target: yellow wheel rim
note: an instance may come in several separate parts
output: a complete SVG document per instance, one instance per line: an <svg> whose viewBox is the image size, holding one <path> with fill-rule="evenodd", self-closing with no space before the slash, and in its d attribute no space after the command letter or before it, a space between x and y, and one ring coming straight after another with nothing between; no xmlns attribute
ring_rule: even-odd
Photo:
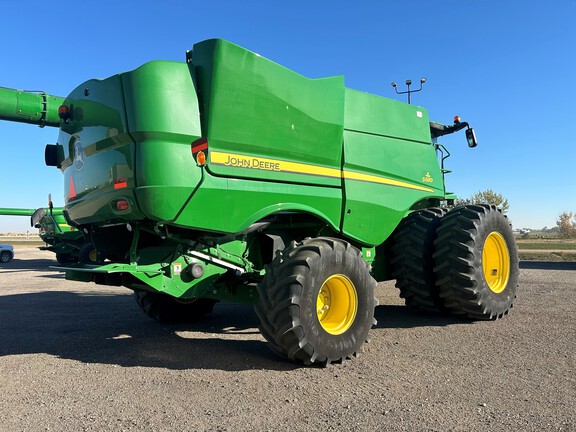
<svg viewBox="0 0 576 432"><path fill-rule="evenodd" d="M487 236L482 253L482 263L484 275L489 288L495 293L499 293L505 290L508 283L510 272L510 257L506 241L502 235L498 232L492 232Z"/></svg>
<svg viewBox="0 0 576 432"><path fill-rule="evenodd" d="M88 257L90 262L96 263L98 259L98 254L96 250L94 249L92 249L89 253Z"/></svg>
<svg viewBox="0 0 576 432"><path fill-rule="evenodd" d="M358 307L358 298L356 288L349 278L341 274L337 274L329 277L323 284L317 297L317 315L320 323L323 329L330 334L335 335L341 334L348 330L354 322Z"/></svg>

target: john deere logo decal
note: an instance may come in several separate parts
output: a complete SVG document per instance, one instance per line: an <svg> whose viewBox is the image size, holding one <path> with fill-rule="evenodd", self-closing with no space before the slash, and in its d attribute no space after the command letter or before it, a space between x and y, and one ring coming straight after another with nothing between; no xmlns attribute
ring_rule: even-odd
<svg viewBox="0 0 576 432"><path fill-rule="evenodd" d="M77 140L74 144L74 167L75 171L80 171L83 169L84 165L84 160L85 156L82 145L80 140Z"/></svg>
<svg viewBox="0 0 576 432"><path fill-rule="evenodd" d="M429 172L427 172L425 176L422 179L423 182L426 183L432 183L434 181Z"/></svg>

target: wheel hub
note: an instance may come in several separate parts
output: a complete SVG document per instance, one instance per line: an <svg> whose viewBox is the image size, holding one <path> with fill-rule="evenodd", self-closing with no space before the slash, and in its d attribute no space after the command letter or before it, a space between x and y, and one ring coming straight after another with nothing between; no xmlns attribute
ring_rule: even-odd
<svg viewBox="0 0 576 432"><path fill-rule="evenodd" d="M507 285L510 273L510 255L506 241L502 235L498 232L494 231L489 234L485 241L482 256L482 263L484 275L489 288L495 293L503 292Z"/></svg>
<svg viewBox="0 0 576 432"><path fill-rule="evenodd" d="M337 274L329 277L323 284L319 292L317 299L317 313L318 319L323 329L330 334L335 335L342 334L350 328L355 319L358 307L358 298L355 286L349 278L341 274Z"/></svg>

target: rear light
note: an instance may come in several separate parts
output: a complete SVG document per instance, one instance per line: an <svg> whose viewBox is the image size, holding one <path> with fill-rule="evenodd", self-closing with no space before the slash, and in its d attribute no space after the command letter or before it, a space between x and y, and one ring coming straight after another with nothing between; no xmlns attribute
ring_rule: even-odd
<svg viewBox="0 0 576 432"><path fill-rule="evenodd" d="M207 138L201 138L191 143L192 154L195 158L197 163L201 166L206 164L206 152L208 148L208 143Z"/></svg>
<svg viewBox="0 0 576 432"><path fill-rule="evenodd" d="M63 120L68 120L71 118L70 111L69 107L65 105L61 105L58 109L58 117Z"/></svg>
<svg viewBox="0 0 576 432"><path fill-rule="evenodd" d="M129 209L130 207L129 202L126 200L119 200L115 202L114 206L116 210L120 211L124 211Z"/></svg>
<svg viewBox="0 0 576 432"><path fill-rule="evenodd" d="M114 189L119 189L126 188L127 186L127 181L125 178L121 178L113 181L114 187Z"/></svg>

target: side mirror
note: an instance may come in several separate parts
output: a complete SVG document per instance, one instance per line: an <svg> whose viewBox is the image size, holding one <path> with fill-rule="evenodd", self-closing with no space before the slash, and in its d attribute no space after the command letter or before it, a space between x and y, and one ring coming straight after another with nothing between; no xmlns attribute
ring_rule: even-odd
<svg viewBox="0 0 576 432"><path fill-rule="evenodd" d="M472 128L468 128L465 132L467 141L470 148L473 148L477 146L477 141L474 130Z"/></svg>

